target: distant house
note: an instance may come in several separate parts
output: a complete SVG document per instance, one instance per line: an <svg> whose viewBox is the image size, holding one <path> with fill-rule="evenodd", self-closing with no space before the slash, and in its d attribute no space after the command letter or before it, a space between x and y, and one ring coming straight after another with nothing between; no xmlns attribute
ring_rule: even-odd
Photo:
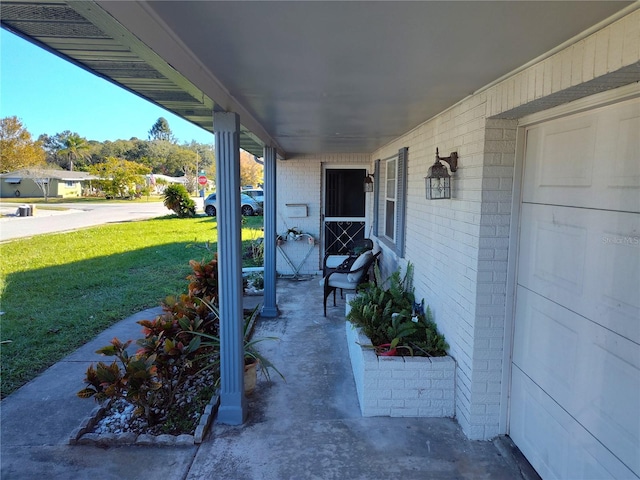
<svg viewBox="0 0 640 480"><path fill-rule="evenodd" d="M179 177L174 177L161 174L147 174L146 177L147 185L154 191L159 194L163 193L167 185L174 184L180 184L185 185L187 180L185 176Z"/></svg>
<svg viewBox="0 0 640 480"><path fill-rule="evenodd" d="M83 188L89 187L92 180L99 178L86 172L43 169L24 169L2 174L0 174L0 198L30 197L44 197L44 189L48 188L48 197L66 198L82 196Z"/></svg>

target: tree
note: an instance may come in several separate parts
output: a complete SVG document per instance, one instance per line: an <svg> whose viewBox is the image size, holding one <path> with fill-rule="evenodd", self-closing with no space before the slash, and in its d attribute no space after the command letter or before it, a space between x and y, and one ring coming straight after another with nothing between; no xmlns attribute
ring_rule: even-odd
<svg viewBox="0 0 640 480"><path fill-rule="evenodd" d="M61 155L66 155L69 160L69 170L73 172L74 162L76 160L86 158L89 154L90 147L85 138L81 137L77 134L70 134L63 142L64 148L57 152Z"/></svg>
<svg viewBox="0 0 640 480"><path fill-rule="evenodd" d="M240 179L241 185L257 185L263 182L263 165L257 162L254 156L247 152L242 150L240 153Z"/></svg>
<svg viewBox="0 0 640 480"><path fill-rule="evenodd" d="M149 140L162 140L170 142L175 144L175 138L169 126L168 122L164 117L160 117L155 123L152 127L149 132Z"/></svg>
<svg viewBox="0 0 640 480"><path fill-rule="evenodd" d="M50 170L38 169L27 170L27 176L33 180L35 184L39 187L43 194L45 201L48 202L50 182L51 184Z"/></svg>
<svg viewBox="0 0 640 480"><path fill-rule="evenodd" d="M150 169L147 167L138 163L112 157L108 157L106 162L94 165L90 169L91 173L101 177L100 183L102 188L106 195L117 197L124 197L129 196L136 192L138 185L146 185L146 179L142 176L150 173Z"/></svg>
<svg viewBox="0 0 640 480"><path fill-rule="evenodd" d="M0 172L3 173L24 168L43 165L45 162L45 153L41 142L32 140L32 136L16 116L11 116L0 119Z"/></svg>
<svg viewBox="0 0 640 480"><path fill-rule="evenodd" d="M48 164L54 164L62 167L67 165L67 159L58 153L64 148L64 139L73 134L71 131L67 130L51 136L47 134L41 134L37 140L41 142L46 153L46 160Z"/></svg>

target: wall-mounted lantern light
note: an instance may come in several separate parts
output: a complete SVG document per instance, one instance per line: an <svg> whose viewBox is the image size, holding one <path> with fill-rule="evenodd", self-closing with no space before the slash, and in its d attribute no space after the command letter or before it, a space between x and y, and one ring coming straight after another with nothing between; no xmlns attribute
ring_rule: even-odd
<svg viewBox="0 0 640 480"><path fill-rule="evenodd" d="M457 170L457 164L458 156L457 152L452 152L449 157L440 157L438 149L436 149L436 158L435 163L431 166L425 179L426 191L426 198L430 200L443 199L451 199L451 176L447 168L442 162L446 162L449 166L452 173Z"/></svg>
<svg viewBox="0 0 640 480"><path fill-rule="evenodd" d="M373 192L374 188L373 189L374 185L373 181L374 175L372 174L366 174L364 180L364 185L363 183L364 191L365 192Z"/></svg>

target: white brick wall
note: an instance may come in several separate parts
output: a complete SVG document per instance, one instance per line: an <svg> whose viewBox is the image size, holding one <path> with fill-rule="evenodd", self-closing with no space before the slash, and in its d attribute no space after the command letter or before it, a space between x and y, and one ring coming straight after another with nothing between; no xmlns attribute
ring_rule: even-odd
<svg viewBox="0 0 640 480"><path fill-rule="evenodd" d="M582 40L492 86L482 90L389 143L371 155L332 155L295 159L278 164L278 207L312 196L314 203L304 228L311 232L319 232L321 163L367 163L371 169L375 159L389 157L403 147L409 147L406 249L405 258L397 258L391 250L383 246L382 267L386 273L411 261L415 267L414 283L417 299L424 298L432 308L438 327L445 335L450 345L450 354L456 359L456 416L465 433L472 439L489 439L501 433L502 394L507 387L501 384L504 353L505 320L505 303L507 267L516 145L516 118L594 93L638 80L637 68L640 64L640 9ZM434 159L436 146L444 157L454 150L459 153L459 169L454 175L452 200L430 201L425 200L424 178ZM314 262L307 262L309 270L319 268L319 251ZM285 226L279 218L279 232Z"/></svg>
<svg viewBox="0 0 640 480"><path fill-rule="evenodd" d="M409 162L407 246L405 259L397 259L391 250L384 248L386 273L399 264L404 267L409 260L414 264L417 299L424 297L433 310L439 329L445 334L457 363L456 415L467 436L477 439L489 439L500 433L501 394L504 387L501 383L506 312L505 305L507 268L517 121L496 119L509 111L520 115L576 98L599 89L606 89L618 70L636 64L640 59L640 11L636 11L606 28L505 80L467 99L395 140L373 154L372 159L388 157L402 147L409 147ZM430 202L424 199L424 177L433 162L436 146L443 157L456 150L460 157L459 170L454 174L453 200ZM591 82L588 89L580 90L583 82Z"/></svg>
<svg viewBox="0 0 640 480"><path fill-rule="evenodd" d="M348 346L362 416L421 417L453 417L455 412L455 361L450 357L378 357L372 349L360 345L370 345L370 341L349 323L345 321Z"/></svg>
<svg viewBox="0 0 640 480"><path fill-rule="evenodd" d="M540 106L550 107L573 100L600 90L617 87L637 80L638 63L640 59L640 9L628 15L582 40L568 47L487 90L487 117L506 115L505 112L514 111L511 118L516 118L530 112L525 108L527 104L536 106L536 110L540 110Z"/></svg>
<svg viewBox="0 0 640 480"><path fill-rule="evenodd" d="M319 243L321 226L320 221L322 195L323 165L350 165L361 164L367 168L370 164L370 154L328 154L315 156L296 156L283 161L279 161L277 167L277 202L278 216L276 220L277 233L281 234L294 227L312 235L317 240L313 251L301 267L299 273L304 274L316 274L321 270L322 256L321 247ZM296 268L300 265L309 249L307 241L288 241L281 247ZM299 218L293 217L287 217L286 204L307 204L308 216ZM292 270L280 252L277 252L277 262L276 269L279 274L292 274Z"/></svg>

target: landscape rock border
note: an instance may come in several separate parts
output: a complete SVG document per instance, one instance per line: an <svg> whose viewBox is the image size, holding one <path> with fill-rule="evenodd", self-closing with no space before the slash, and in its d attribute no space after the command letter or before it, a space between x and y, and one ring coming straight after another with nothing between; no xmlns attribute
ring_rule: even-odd
<svg viewBox="0 0 640 480"><path fill-rule="evenodd" d="M219 395L215 394L206 406L193 435L189 434L174 435L164 434L159 435L139 434L132 432L127 432L119 434L109 433L100 434L91 432L107 410L110 404L105 403L94 408L90 414L81 421L80 425L71 434L68 440L68 445L97 445L101 446L108 445L146 445L169 446L189 446L201 444L217 413L220 402Z"/></svg>

